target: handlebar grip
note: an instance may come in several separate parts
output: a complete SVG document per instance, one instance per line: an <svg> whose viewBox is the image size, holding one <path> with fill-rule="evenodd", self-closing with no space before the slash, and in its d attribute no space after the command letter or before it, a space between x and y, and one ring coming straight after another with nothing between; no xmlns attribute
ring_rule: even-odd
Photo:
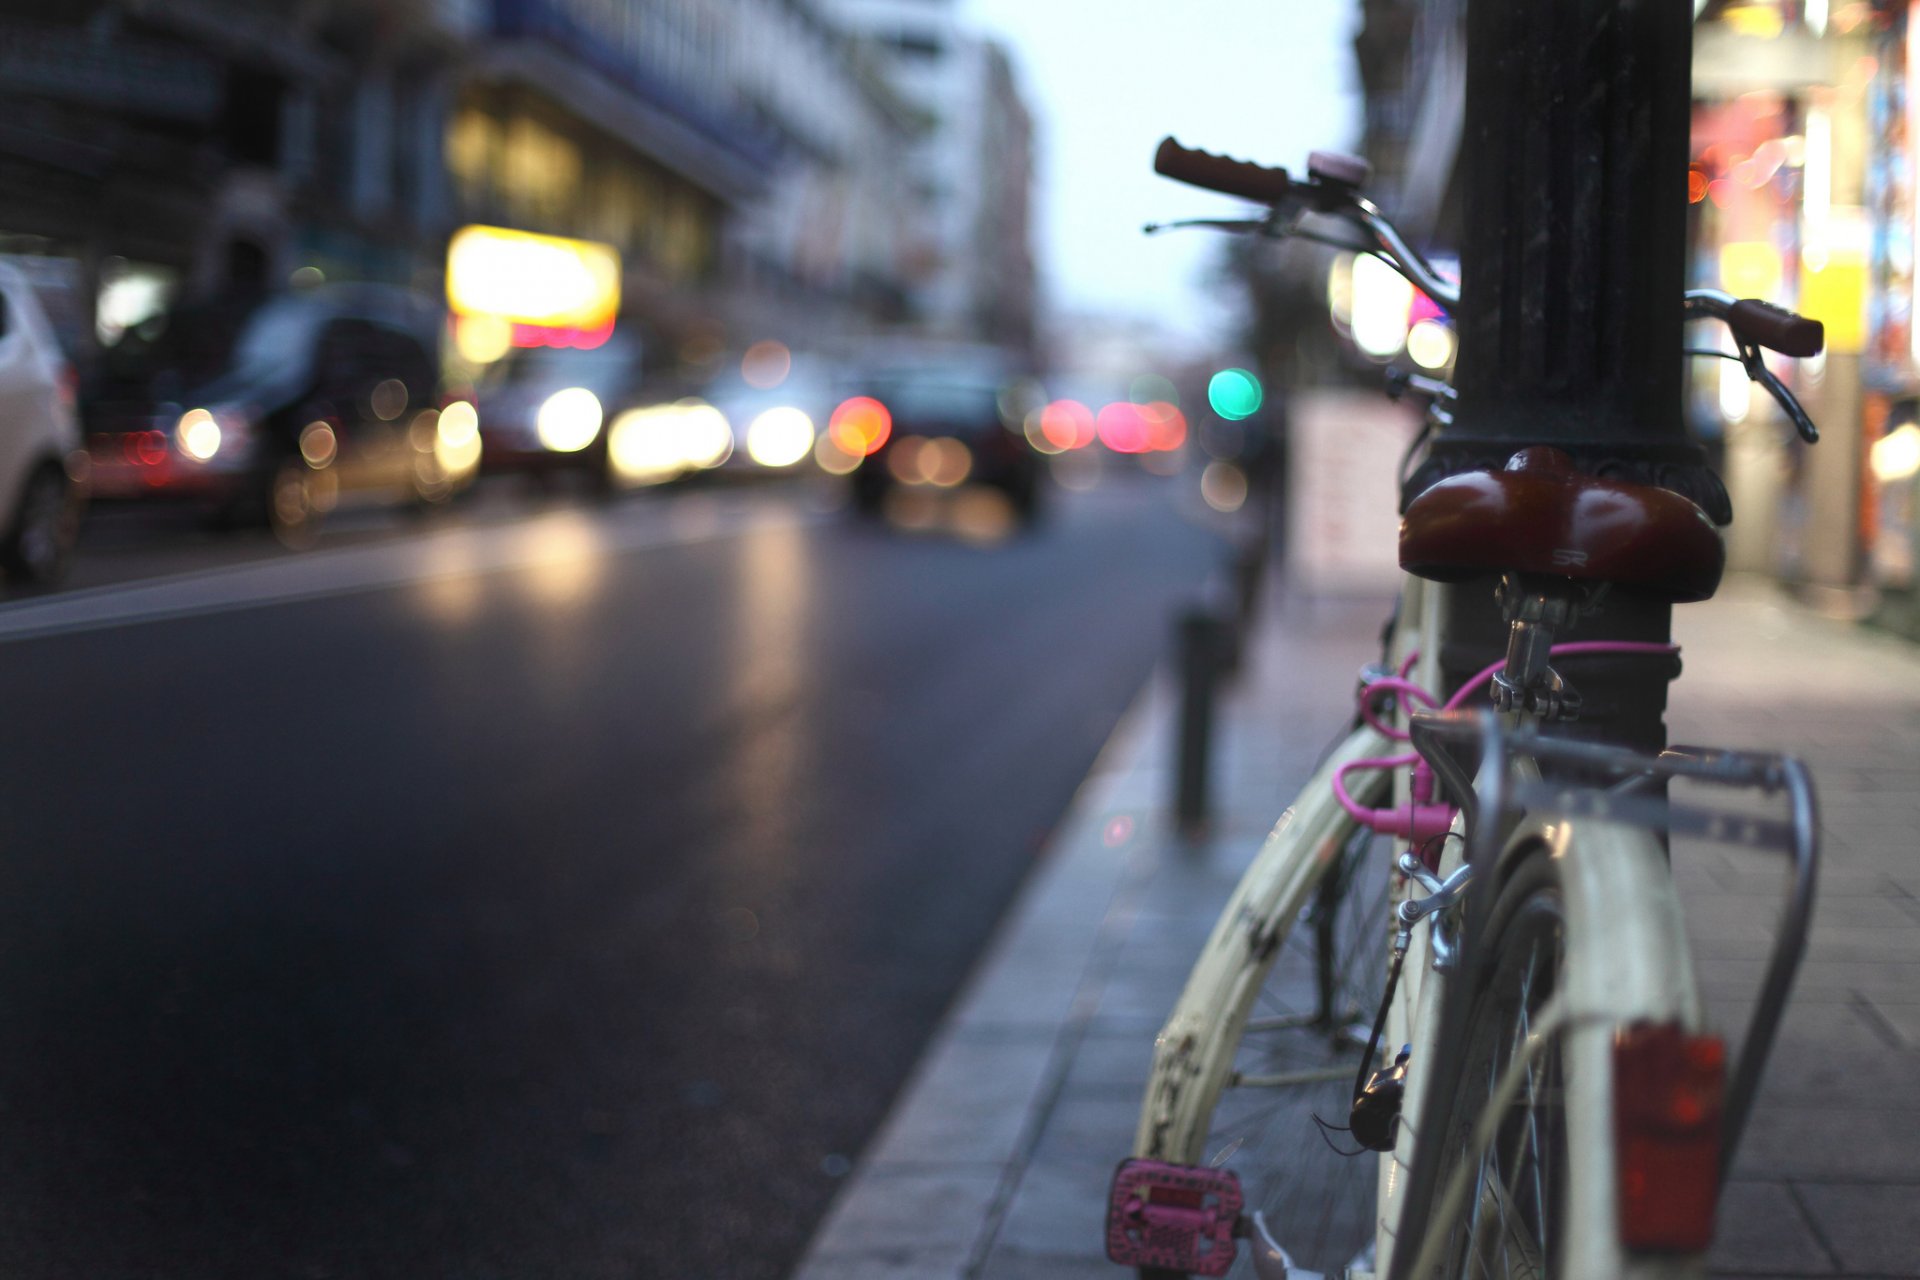
<svg viewBox="0 0 1920 1280"><path fill-rule="evenodd" d="M1758 299L1737 300L1728 308L1727 323L1738 334L1761 346L1795 358L1805 358L1819 354L1825 344L1823 323Z"/></svg>
<svg viewBox="0 0 1920 1280"><path fill-rule="evenodd" d="M1266 204L1275 204L1287 195L1293 183L1285 169L1261 165L1182 146L1170 135L1160 143L1155 153L1154 168L1156 173L1188 184Z"/></svg>

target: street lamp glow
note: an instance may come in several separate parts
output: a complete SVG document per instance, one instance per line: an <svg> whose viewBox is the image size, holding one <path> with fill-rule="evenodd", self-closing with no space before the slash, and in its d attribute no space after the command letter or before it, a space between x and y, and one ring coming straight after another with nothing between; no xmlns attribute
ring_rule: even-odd
<svg viewBox="0 0 1920 1280"><path fill-rule="evenodd" d="M1393 268L1372 254L1360 254L1353 261L1350 298L1352 338L1362 352L1376 359L1386 360L1399 353L1408 336L1410 311L1414 296L1414 287Z"/></svg>

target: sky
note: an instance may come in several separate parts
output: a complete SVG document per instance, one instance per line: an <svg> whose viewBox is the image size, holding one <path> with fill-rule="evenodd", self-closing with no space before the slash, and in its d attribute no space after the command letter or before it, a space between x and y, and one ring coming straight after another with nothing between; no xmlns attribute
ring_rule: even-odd
<svg viewBox="0 0 1920 1280"><path fill-rule="evenodd" d="M1234 312L1204 288L1207 265L1218 249L1216 234L1195 230L1143 237L1142 223L1186 216L1234 216L1239 202L1159 178L1150 169L1158 140L1171 133L1186 145L1301 170L1310 149L1351 149L1359 132L1359 102L1350 46L1359 6L1350 0L961 0L966 25L1007 43L1036 124L1035 251L1048 301L1054 310L1115 312L1156 319L1188 346L1226 337Z"/></svg>

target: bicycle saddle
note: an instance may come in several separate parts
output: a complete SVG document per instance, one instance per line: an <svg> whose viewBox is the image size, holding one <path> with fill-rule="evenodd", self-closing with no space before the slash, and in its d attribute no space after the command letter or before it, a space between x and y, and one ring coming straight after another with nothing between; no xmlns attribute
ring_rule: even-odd
<svg viewBox="0 0 1920 1280"><path fill-rule="evenodd" d="M1676 603L1707 599L1716 590L1724 565L1724 547L1710 520L1696 504L1668 489L1581 474L1567 453L1551 447L1531 447L1514 454L1502 472L1474 470L1442 479L1417 496L1408 506L1399 533L1399 561L1406 572L1438 581L1459 581L1490 573L1534 574L1610 584Z"/></svg>

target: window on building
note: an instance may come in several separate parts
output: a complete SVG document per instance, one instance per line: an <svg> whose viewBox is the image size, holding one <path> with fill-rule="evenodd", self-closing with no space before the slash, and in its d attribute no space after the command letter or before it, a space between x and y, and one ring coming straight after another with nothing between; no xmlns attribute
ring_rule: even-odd
<svg viewBox="0 0 1920 1280"><path fill-rule="evenodd" d="M910 58L926 60L937 60L945 53L945 45L937 37L923 33L901 32L887 38L886 43L891 48Z"/></svg>
<svg viewBox="0 0 1920 1280"><path fill-rule="evenodd" d="M223 131L229 153L235 161L243 164L276 166L280 163L282 108L285 86L280 76L236 65L228 70L223 118Z"/></svg>

